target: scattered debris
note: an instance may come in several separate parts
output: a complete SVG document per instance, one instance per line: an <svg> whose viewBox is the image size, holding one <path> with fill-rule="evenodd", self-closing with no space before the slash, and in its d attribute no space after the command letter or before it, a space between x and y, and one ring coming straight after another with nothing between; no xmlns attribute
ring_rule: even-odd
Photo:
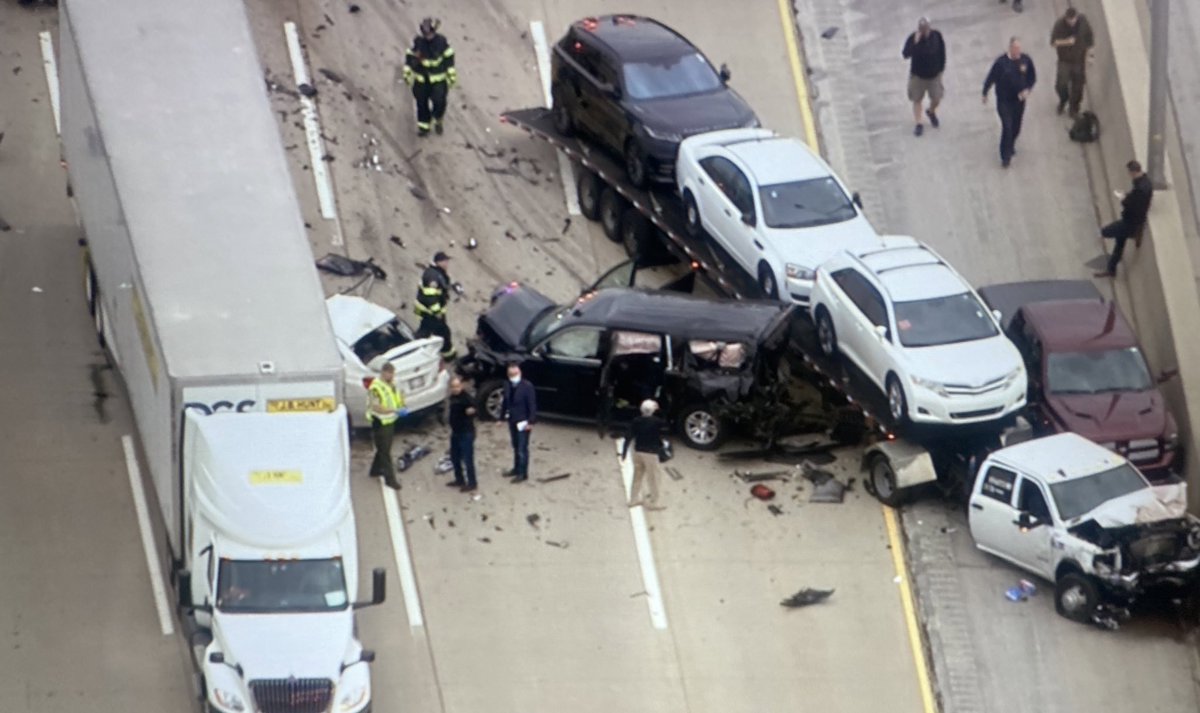
<svg viewBox="0 0 1200 713"><path fill-rule="evenodd" d="M478 538L478 542L479 541L486 544L492 542L492 540L488 537L482 537Z"/></svg>
<svg viewBox="0 0 1200 713"><path fill-rule="evenodd" d="M300 94L306 97L311 98L317 95L317 89L310 84L306 83L298 85L297 89Z"/></svg>
<svg viewBox="0 0 1200 713"><path fill-rule="evenodd" d="M821 33L821 37L825 39L831 39L837 34L839 27L833 26L826 29Z"/></svg>
<svg viewBox="0 0 1200 713"><path fill-rule="evenodd" d="M42 293L43 289L37 286L33 286L31 289L32 292L37 293Z"/></svg>
<svg viewBox="0 0 1200 713"><path fill-rule="evenodd" d="M780 602L783 607L796 608L811 605L823 601L831 596L835 590L821 590L805 588L790 597Z"/></svg>
<svg viewBox="0 0 1200 713"><path fill-rule="evenodd" d="M563 473L557 475L539 478L538 477L537 482L542 483L547 483L565 479L570 477L571 473Z"/></svg>
<svg viewBox="0 0 1200 713"><path fill-rule="evenodd" d="M329 163L334 162L335 158L332 154L326 153L321 158L321 160Z"/></svg>
<svg viewBox="0 0 1200 713"><path fill-rule="evenodd" d="M563 227L560 235L566 235L570 227L572 222L570 217L567 217L564 221Z"/></svg>
<svg viewBox="0 0 1200 713"><path fill-rule="evenodd" d="M844 501L844 496L847 486L831 476L830 478L819 483L815 483L813 491L810 496L809 503L824 503L839 504Z"/></svg>
<svg viewBox="0 0 1200 713"><path fill-rule="evenodd" d="M532 513L526 516L527 522L536 530L540 529L537 524L540 520L540 515L536 513Z"/></svg>
<svg viewBox="0 0 1200 713"><path fill-rule="evenodd" d="M351 3L348 8L349 12L353 14L360 12L361 9L359 5Z"/></svg>
<svg viewBox="0 0 1200 713"><path fill-rule="evenodd" d="M19 74L21 70L21 66L15 66L12 71L14 75L15 75Z"/></svg>
<svg viewBox="0 0 1200 713"><path fill-rule="evenodd" d="M950 527L944 526L939 529L942 534L952 534L958 531L958 527Z"/></svg>
<svg viewBox="0 0 1200 713"><path fill-rule="evenodd" d="M418 186L414 185L410 185L409 188L410 193L416 198L423 201L428 199L428 195L423 189Z"/></svg>
<svg viewBox="0 0 1200 713"><path fill-rule="evenodd" d="M440 458L435 466L434 470L436 474L443 474L453 470L453 463L448 453Z"/></svg>
<svg viewBox="0 0 1200 713"><path fill-rule="evenodd" d="M513 241L517 241L518 237L510 230L505 230L505 237Z"/></svg>
<svg viewBox="0 0 1200 713"><path fill-rule="evenodd" d="M544 541L547 545L560 548L565 549L569 547L569 542Z"/></svg>
<svg viewBox="0 0 1200 713"><path fill-rule="evenodd" d="M774 504L768 505L768 509L773 515L778 516L783 514L782 508Z"/></svg>
<svg viewBox="0 0 1200 713"><path fill-rule="evenodd" d="M787 480L792 471L786 470L764 471L758 472L734 470L733 474L739 478L745 483L753 483L771 480Z"/></svg>
<svg viewBox="0 0 1200 713"><path fill-rule="evenodd" d="M317 71L327 79L335 83L342 83L344 80L339 74L331 70L324 68L319 68Z"/></svg>
<svg viewBox="0 0 1200 713"><path fill-rule="evenodd" d="M0 215L0 232L7 232L11 230L11 225Z"/></svg>
<svg viewBox="0 0 1200 713"><path fill-rule="evenodd" d="M376 278L382 280L387 280L387 273L374 262L374 258L369 258L365 261L356 260L336 253L329 253L316 261L316 265L319 270L342 276L352 277L359 276L369 269Z"/></svg>
<svg viewBox="0 0 1200 713"><path fill-rule="evenodd" d="M416 445L409 448L397 459L396 468L401 472L405 471L417 461L431 453L430 448L420 445Z"/></svg>
<svg viewBox="0 0 1200 713"><path fill-rule="evenodd" d="M396 245L401 248L406 248L406 245L401 238L393 234L388 241Z"/></svg>
<svg viewBox="0 0 1200 713"><path fill-rule="evenodd" d="M470 237L468 241L467 246L466 246L468 250L473 250L478 247L478 243L474 237Z"/></svg>
<svg viewBox="0 0 1200 713"><path fill-rule="evenodd" d="M750 491L753 496L764 501L772 499L775 497L775 491L766 485L761 483L760 483L751 487Z"/></svg>
<svg viewBox="0 0 1200 713"><path fill-rule="evenodd" d="M429 514L424 515L424 519L430 524L431 529L436 529L435 524L434 515L431 513L427 513Z"/></svg>
<svg viewBox="0 0 1200 713"><path fill-rule="evenodd" d="M451 520L448 520L447 523L448 527L452 528L456 527L455 521Z"/></svg>

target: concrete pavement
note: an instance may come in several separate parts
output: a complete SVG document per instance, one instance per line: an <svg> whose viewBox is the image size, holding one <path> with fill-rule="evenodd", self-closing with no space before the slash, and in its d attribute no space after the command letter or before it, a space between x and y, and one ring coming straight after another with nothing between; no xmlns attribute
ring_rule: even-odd
<svg viewBox="0 0 1200 713"><path fill-rule="evenodd" d="M1067 120L1055 116L1054 55L1046 44L1050 26L1062 7L1031 3L1022 15L994 3L803 0L797 3L806 51L816 81L818 118L834 161L851 184L859 186L878 228L926 239L976 285L1025 279L1087 278L1102 249L1084 149L1066 139ZM1005 601L1002 592L1024 574L975 550L962 513L949 504L925 501L904 509L904 523L944 711L1078 711L1113 705L1168 711L1191 711L1200 706L1194 654L1174 622L1143 616L1113 635L1075 625L1057 616L1048 592L1020 605ZM1000 169L996 146L999 130L993 103L981 108L979 96L984 75L1011 35L1021 35L1039 73L1012 168ZM920 15L929 15L948 41L947 97L940 112L943 126L914 139L904 84L908 72L899 50ZM820 35L829 28L839 29L829 40Z"/></svg>
<svg viewBox="0 0 1200 713"><path fill-rule="evenodd" d="M65 183L39 49L38 31L55 28L53 9L26 9L6 2L0 6L0 96L0 125L6 133L0 152L0 212L13 229L0 233L0 474L0 560L5 564L0 586L0 697L4 711L48 713L193 710L194 691L190 668L179 636L163 636L155 609L120 440L133 428L124 392L99 349L83 295L78 227L64 190Z"/></svg>

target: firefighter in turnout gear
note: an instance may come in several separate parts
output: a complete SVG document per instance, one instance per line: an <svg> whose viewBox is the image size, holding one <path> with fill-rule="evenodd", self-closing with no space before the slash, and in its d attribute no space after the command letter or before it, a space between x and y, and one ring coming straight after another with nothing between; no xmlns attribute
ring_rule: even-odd
<svg viewBox="0 0 1200 713"><path fill-rule="evenodd" d="M443 340L441 357L448 362L454 360L457 355L451 339L451 333L447 323L446 312L451 283L446 269L450 258L446 253L440 251L435 254L432 264L424 270L418 290L415 311L420 320L417 337L440 336Z"/></svg>
<svg viewBox="0 0 1200 713"><path fill-rule="evenodd" d="M448 90L457 83L457 72L455 66L455 54L445 37L438 33L440 21L433 18L425 18L420 25L420 34L414 39L413 46L406 52L406 63L403 72L404 80L412 89L416 104L418 135L427 136L431 128L438 134L443 134L443 118L446 107Z"/></svg>

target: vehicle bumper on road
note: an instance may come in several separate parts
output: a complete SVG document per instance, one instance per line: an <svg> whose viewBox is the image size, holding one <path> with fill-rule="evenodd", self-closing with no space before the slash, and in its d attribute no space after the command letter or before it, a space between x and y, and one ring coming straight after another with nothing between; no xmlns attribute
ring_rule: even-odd
<svg viewBox="0 0 1200 713"><path fill-rule="evenodd" d="M964 395L954 394L943 396L925 387L908 383L910 420L918 423L959 424L971 424L988 422L1001 419L1023 408L1026 402L1026 390L1022 380L1016 380L1013 384L998 390L979 395Z"/></svg>

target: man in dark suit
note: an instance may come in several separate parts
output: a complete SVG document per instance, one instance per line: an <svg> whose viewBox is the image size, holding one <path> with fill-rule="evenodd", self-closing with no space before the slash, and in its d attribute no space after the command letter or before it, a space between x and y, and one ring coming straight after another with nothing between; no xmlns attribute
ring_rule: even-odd
<svg viewBox="0 0 1200 713"><path fill-rule="evenodd" d="M505 475L513 478L513 483L526 482L528 475L530 430L536 421L536 394L533 384L523 379L520 367L516 364L509 364L507 371L508 381L504 389L502 409L507 421L514 453L514 466Z"/></svg>
<svg viewBox="0 0 1200 713"><path fill-rule="evenodd" d="M1130 237L1134 238L1136 246L1140 247L1145 226L1152 201L1153 185L1149 178L1144 172L1139 162L1132 160L1126 164L1132 183L1130 192L1115 191L1115 196L1121 200L1121 215L1117 220L1105 226L1101 232L1102 237L1116 240L1105 271L1095 273L1096 277L1115 277L1117 268L1122 258L1126 242Z"/></svg>

